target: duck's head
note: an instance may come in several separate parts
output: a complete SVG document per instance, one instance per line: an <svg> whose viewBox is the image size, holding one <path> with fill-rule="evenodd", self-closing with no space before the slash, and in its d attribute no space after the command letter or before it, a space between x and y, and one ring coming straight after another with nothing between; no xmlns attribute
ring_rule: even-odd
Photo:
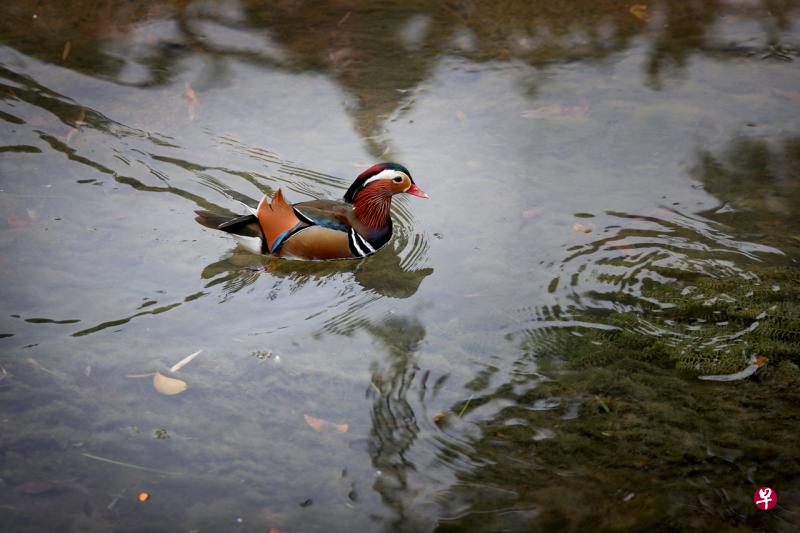
<svg viewBox="0 0 800 533"><path fill-rule="evenodd" d="M395 194L405 193L422 198L426 198L430 196L422 191L414 182L408 169L397 163L386 162L373 165L359 175L352 184L344 196L345 201L352 204L356 203L356 197L363 193L369 196L390 197Z"/></svg>

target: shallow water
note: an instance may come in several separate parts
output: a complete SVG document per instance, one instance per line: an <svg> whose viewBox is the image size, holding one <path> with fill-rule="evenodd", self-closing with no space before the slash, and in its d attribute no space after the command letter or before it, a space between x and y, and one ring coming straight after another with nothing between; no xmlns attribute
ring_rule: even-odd
<svg viewBox="0 0 800 533"><path fill-rule="evenodd" d="M800 459L795 443L799 401L798 259L800 255L800 2L571 2L566 6L535 2L336 2L312 7L301 2L175 2L14 2L0 7L0 437L0 529L12 531L200 530L366 531L740 528L746 530L794 530L800 523ZM394 202L395 235L389 246L362 262L308 263L257 257L193 221L193 209L243 212L227 188L255 197L283 188L290 201L340 197L356 174L380 159L403 162L432 199ZM748 312L707 319L672 304L695 290L705 291L702 303L733 298ZM752 379L733 383L699 383L696 374L736 372L764 349L771 362ZM157 371L188 382L185 393L163 397L143 375ZM754 508L752 492L767 484L778 492L780 506L767 513ZM719 361L687 354L700 343L727 355ZM201 348L203 353L172 375L169 367Z"/></svg>

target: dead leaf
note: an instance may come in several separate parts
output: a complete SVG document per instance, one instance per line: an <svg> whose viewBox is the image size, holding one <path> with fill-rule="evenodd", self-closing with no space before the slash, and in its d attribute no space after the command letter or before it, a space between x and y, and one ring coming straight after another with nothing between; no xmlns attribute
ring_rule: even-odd
<svg viewBox="0 0 800 533"><path fill-rule="evenodd" d="M189 102L188 111L189 121L194 121L196 108L198 107L199 103L196 93L188 82L186 82L185 89L185 95Z"/></svg>
<svg viewBox="0 0 800 533"><path fill-rule="evenodd" d="M71 49L71 41L67 40L64 44L62 52L62 61L66 61L70 53Z"/></svg>
<svg viewBox="0 0 800 533"><path fill-rule="evenodd" d="M578 224L577 222L572 224L572 229L577 232L587 233L591 233L593 231L593 227L579 223Z"/></svg>
<svg viewBox="0 0 800 533"><path fill-rule="evenodd" d="M527 219L539 216L543 213L538 209L534 208L529 209L525 210L521 213L522 218Z"/></svg>
<svg viewBox="0 0 800 533"><path fill-rule="evenodd" d="M186 365L199 355L203 350L201 349L187 356L177 363L170 368L170 372L175 373Z"/></svg>
<svg viewBox="0 0 800 533"><path fill-rule="evenodd" d="M156 372L153 378L153 384L155 389L160 393L164 395L175 395L181 393L187 389L187 383L181 380L165 376L158 372Z"/></svg>
<svg viewBox="0 0 800 533"><path fill-rule="evenodd" d="M91 365L87 365L84 370L84 374L87 378L90 377L91 377L92 369Z"/></svg>
<svg viewBox="0 0 800 533"><path fill-rule="evenodd" d="M433 415L432 419L435 424L440 425L446 421L447 413L443 412L445 411L440 410L435 414Z"/></svg>
<svg viewBox="0 0 800 533"><path fill-rule="evenodd" d="M314 430L318 432L323 431L325 424L323 420L316 418L306 414L304 418L307 424Z"/></svg>
<svg viewBox="0 0 800 533"><path fill-rule="evenodd" d="M313 429L318 432L321 432L330 430L334 430L340 433L346 433L349 429L349 425L346 423L338 424L325 420L321 419L305 414L304 418L307 424Z"/></svg>
<svg viewBox="0 0 800 533"><path fill-rule="evenodd" d="M629 8L629 12L634 16L639 19L645 22L650 22L650 16L648 12L648 6L641 4L634 4Z"/></svg>
<svg viewBox="0 0 800 533"><path fill-rule="evenodd" d="M465 122L467 119L467 115L463 111L459 110L457 111L456 112L456 116L461 122Z"/></svg>

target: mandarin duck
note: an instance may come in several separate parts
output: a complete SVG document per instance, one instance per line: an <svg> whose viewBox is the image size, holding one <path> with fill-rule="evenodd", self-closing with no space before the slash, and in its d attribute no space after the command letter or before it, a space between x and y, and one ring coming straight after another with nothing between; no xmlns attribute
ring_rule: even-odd
<svg viewBox="0 0 800 533"><path fill-rule="evenodd" d="M391 201L395 194L404 193L423 198L430 197L414 183L409 171L404 166L394 163L379 163L370 167L359 175L346 192L343 201L327 200L315 200L291 204L285 200L281 189L277 189L270 202L266 195L255 206L255 201L237 194L252 212L242 216L231 217L202 210L196 212L196 220L204 226L230 233L254 251L278 257L315 260L348 259L359 259L373 254L390 240L392 234Z"/></svg>

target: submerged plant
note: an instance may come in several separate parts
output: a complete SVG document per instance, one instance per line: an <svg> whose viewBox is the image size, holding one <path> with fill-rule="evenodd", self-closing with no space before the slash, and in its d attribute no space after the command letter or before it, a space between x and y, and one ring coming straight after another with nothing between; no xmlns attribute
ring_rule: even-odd
<svg viewBox="0 0 800 533"><path fill-rule="evenodd" d="M701 374L736 372L747 366L754 355L766 356L772 363L784 360L800 363L800 269L788 267L764 267L751 270L752 275L731 274L713 278L706 273L681 271L679 277L666 268L651 266L652 271L673 281L665 282L643 279L640 296L632 307L631 295L626 293L603 294L602 298L625 310L619 311L577 310L571 318L599 325L591 328L559 328L550 330L548 334L530 338L527 347L541 355L548 353L557 355L573 366L594 366L607 364L620 357L657 362Z"/></svg>

